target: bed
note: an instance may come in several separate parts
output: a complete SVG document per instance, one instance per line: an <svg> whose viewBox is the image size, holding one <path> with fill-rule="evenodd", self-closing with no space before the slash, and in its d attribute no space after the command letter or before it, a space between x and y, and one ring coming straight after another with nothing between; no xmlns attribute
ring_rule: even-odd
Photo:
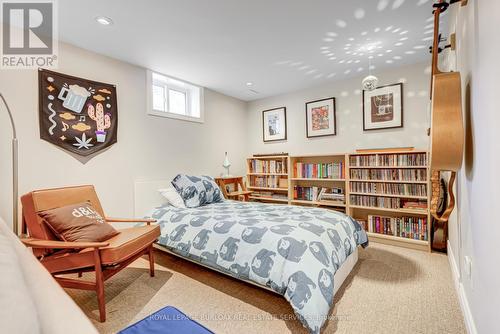
<svg viewBox="0 0 500 334"><path fill-rule="evenodd" d="M195 208L176 208L164 203L157 190L169 185L169 181L148 181L135 183L135 214L157 219L161 229L161 236L158 242L159 248L196 263L282 295L291 305L300 322L312 333L319 333L328 316L333 303L333 297L356 263L358 256L358 246L366 247L368 243L367 236L358 223L350 217L340 212L311 207L281 205L252 202L240 202L228 200Z"/></svg>

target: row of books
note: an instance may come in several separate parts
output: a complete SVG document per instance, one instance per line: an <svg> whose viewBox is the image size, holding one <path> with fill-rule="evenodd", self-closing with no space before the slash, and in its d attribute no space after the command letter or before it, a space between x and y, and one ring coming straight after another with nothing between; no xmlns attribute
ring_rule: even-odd
<svg viewBox="0 0 500 334"><path fill-rule="evenodd" d="M427 166L427 153L413 153L411 154L386 154L378 155L378 166Z"/></svg>
<svg viewBox="0 0 500 334"><path fill-rule="evenodd" d="M343 162L321 163L302 163L298 162L294 164L294 173L295 177L300 178L339 179L345 179L345 165Z"/></svg>
<svg viewBox="0 0 500 334"><path fill-rule="evenodd" d="M402 198L396 198L379 196L363 195L350 195L350 201L351 205L371 207L381 208L396 209L406 208L407 209L427 209L427 201L423 200L406 200Z"/></svg>
<svg viewBox="0 0 500 334"><path fill-rule="evenodd" d="M252 159L250 162L250 173L276 173L283 174L287 173L287 167L286 160L267 160Z"/></svg>
<svg viewBox="0 0 500 334"><path fill-rule="evenodd" d="M427 221L427 217L413 217L409 216L397 217L386 217L382 216L368 215L367 221L359 220L365 230L369 232L395 236L400 237L418 240L428 240Z"/></svg>
<svg viewBox="0 0 500 334"><path fill-rule="evenodd" d="M345 196L344 192L342 188L332 188L318 187L314 186L312 187L294 186L294 194L293 198L297 200L318 201L328 201L345 203Z"/></svg>
<svg viewBox="0 0 500 334"><path fill-rule="evenodd" d="M351 192L356 192L378 194L400 195L405 196L427 196L427 185L423 184L411 184L385 183L363 182L350 182L350 188Z"/></svg>
<svg viewBox="0 0 500 334"><path fill-rule="evenodd" d="M427 181L427 171L424 169L351 169L350 175L351 179L368 180L381 180L404 181Z"/></svg>
<svg viewBox="0 0 500 334"><path fill-rule="evenodd" d="M392 154L364 155L350 156L350 164L352 167L361 166L427 166L427 157L426 153L412 153L410 154Z"/></svg>
<svg viewBox="0 0 500 334"><path fill-rule="evenodd" d="M272 175L273 176L250 176L250 185L251 187L272 188L287 188L287 179L285 178L281 178L280 176L276 176Z"/></svg>
<svg viewBox="0 0 500 334"><path fill-rule="evenodd" d="M280 199L287 200L288 198L286 193L279 193L264 191L254 191L252 194L252 196L257 197L273 199Z"/></svg>

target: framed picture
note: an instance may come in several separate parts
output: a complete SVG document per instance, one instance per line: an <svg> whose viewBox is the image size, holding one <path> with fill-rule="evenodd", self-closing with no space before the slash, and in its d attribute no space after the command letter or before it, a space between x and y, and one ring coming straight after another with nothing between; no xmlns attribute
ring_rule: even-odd
<svg viewBox="0 0 500 334"><path fill-rule="evenodd" d="M400 83L379 87L371 91L363 90L363 131L373 130L395 128L403 127L403 84Z"/></svg>
<svg viewBox="0 0 500 334"><path fill-rule="evenodd" d="M287 139L286 111L286 107L281 107L279 108L271 109L263 111L263 141L266 142L285 140Z"/></svg>
<svg viewBox="0 0 500 334"><path fill-rule="evenodd" d="M336 135L336 121L335 98L330 98L308 102L306 104L306 134L307 138L315 137L330 136Z"/></svg>

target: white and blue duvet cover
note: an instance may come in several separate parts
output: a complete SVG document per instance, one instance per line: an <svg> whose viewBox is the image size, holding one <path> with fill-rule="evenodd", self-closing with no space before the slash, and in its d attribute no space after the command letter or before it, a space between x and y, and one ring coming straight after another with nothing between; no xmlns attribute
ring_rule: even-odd
<svg viewBox="0 0 500 334"><path fill-rule="evenodd" d="M318 333L326 320L333 302L334 284L334 275L337 270L358 245L366 247L368 243L367 236L358 223L350 217L340 212L317 208L247 202L225 201L195 208L181 209L167 205L155 209L151 217L157 219L161 227L160 244L178 254L227 273L236 278L247 280L269 287L286 298L290 303L300 321L312 333Z"/></svg>

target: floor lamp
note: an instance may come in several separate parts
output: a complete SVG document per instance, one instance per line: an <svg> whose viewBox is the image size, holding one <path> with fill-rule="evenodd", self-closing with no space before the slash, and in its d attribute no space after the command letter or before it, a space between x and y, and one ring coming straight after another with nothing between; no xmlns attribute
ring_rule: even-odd
<svg viewBox="0 0 500 334"><path fill-rule="evenodd" d="M0 97L4 104L7 110L10 120L12 128L13 135L12 140L12 165L13 199L13 230L16 235L18 235L18 182L18 144L16 128L15 126L13 117L8 105L3 95L0 92Z"/></svg>

